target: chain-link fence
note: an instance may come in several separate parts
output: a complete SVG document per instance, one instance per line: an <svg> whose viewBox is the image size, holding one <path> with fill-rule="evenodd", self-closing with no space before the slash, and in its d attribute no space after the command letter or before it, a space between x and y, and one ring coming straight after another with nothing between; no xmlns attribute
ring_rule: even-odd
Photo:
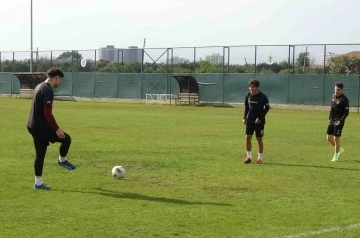
<svg viewBox="0 0 360 238"><path fill-rule="evenodd" d="M33 51L31 60L31 53L27 51L6 52L0 52L0 72L44 72L49 68L55 66L66 72L88 72L111 73L239 73L262 74L360 74L360 44L338 44L320 45L311 44L307 45L265 45L231 46L152 48L143 49L136 47L121 48L109 47L91 50Z"/></svg>

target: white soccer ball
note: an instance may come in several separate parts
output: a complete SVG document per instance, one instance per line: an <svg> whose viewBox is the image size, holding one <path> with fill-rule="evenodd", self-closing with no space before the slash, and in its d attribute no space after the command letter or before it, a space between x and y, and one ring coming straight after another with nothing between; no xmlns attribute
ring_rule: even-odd
<svg viewBox="0 0 360 238"><path fill-rule="evenodd" d="M113 177L119 179L123 178L125 175L126 169L121 166L115 166L114 168L113 166L112 173Z"/></svg>

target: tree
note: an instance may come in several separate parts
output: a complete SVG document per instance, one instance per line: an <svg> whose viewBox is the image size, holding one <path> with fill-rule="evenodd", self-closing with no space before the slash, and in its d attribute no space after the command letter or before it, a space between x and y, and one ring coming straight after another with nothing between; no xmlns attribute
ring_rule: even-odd
<svg viewBox="0 0 360 238"><path fill-rule="evenodd" d="M8 60L4 60L6 61L2 61L1 64L1 69L0 67L1 72L13 72L13 66L14 66L12 61Z"/></svg>
<svg viewBox="0 0 360 238"><path fill-rule="evenodd" d="M119 69L120 68L119 63L115 62L110 62L112 63L108 62L110 63L106 64L106 66L100 69L100 72L107 73L117 73Z"/></svg>
<svg viewBox="0 0 360 238"><path fill-rule="evenodd" d="M65 59L73 57L73 59L77 59L81 60L82 59L82 55L76 51L67 51L69 52L64 52L57 57L56 59Z"/></svg>
<svg viewBox="0 0 360 238"><path fill-rule="evenodd" d="M257 64L257 72L262 73L278 73L280 72L282 68L281 67L278 63L274 63L270 64L266 63L259 63L261 64Z"/></svg>
<svg viewBox="0 0 360 238"><path fill-rule="evenodd" d="M298 66L304 66L304 61L305 63L305 67L306 67L310 66L310 56L309 52L305 51L307 52L301 52L298 56L297 61L296 59L297 65Z"/></svg>
<svg viewBox="0 0 360 238"><path fill-rule="evenodd" d="M278 73L281 74L292 74L293 72L293 70L291 69L283 69Z"/></svg>
<svg viewBox="0 0 360 238"><path fill-rule="evenodd" d="M354 58L350 58L346 56L339 56L337 57L333 57L330 62L329 67L329 74L359 74L360 72L360 59Z"/></svg>
<svg viewBox="0 0 360 238"><path fill-rule="evenodd" d="M30 70L30 60L18 60L16 61L15 62L15 71L18 72L29 72Z"/></svg>
<svg viewBox="0 0 360 238"><path fill-rule="evenodd" d="M223 71L222 66L222 65L213 64L209 61L205 60L203 60L201 58L199 67L196 72L199 73L221 73Z"/></svg>
<svg viewBox="0 0 360 238"><path fill-rule="evenodd" d="M40 57L36 62L35 66L37 67L36 71L41 72L46 72L50 67L51 69L52 63L51 61L50 58L44 57Z"/></svg>

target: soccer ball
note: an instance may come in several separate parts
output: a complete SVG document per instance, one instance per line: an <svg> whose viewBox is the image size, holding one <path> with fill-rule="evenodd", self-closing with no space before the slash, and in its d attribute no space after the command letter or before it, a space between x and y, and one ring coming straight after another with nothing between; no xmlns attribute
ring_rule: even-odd
<svg viewBox="0 0 360 238"><path fill-rule="evenodd" d="M112 173L113 177L119 179L123 178L125 175L126 169L121 166L115 166L114 168L113 166Z"/></svg>

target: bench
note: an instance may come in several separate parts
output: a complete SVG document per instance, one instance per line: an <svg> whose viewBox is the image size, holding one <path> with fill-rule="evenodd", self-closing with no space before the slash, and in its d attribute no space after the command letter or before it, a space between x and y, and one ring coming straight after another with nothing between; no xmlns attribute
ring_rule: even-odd
<svg viewBox="0 0 360 238"><path fill-rule="evenodd" d="M178 98L176 98L175 103L175 104L180 103L178 104L182 104L182 103L190 105L191 104L198 104L199 106L199 95L196 93L180 93Z"/></svg>
<svg viewBox="0 0 360 238"><path fill-rule="evenodd" d="M34 90L32 89L20 89L20 98L24 97L27 98L32 98L33 96L33 94Z"/></svg>

